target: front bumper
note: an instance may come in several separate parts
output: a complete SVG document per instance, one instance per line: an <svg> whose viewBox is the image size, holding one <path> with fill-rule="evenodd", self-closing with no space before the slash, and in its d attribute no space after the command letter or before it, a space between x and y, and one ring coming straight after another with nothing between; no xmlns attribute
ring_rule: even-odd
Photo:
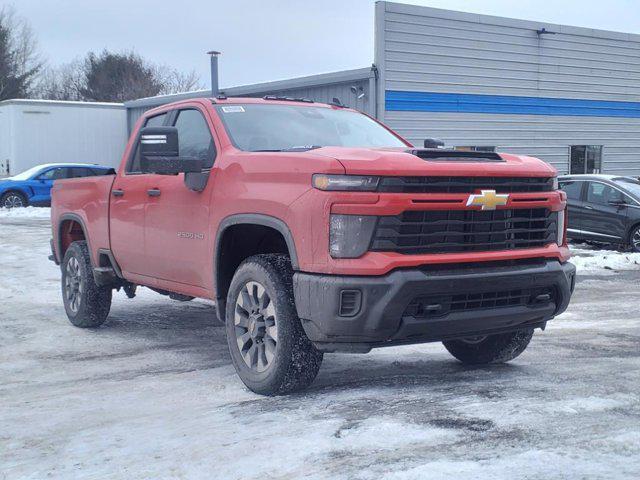
<svg viewBox="0 0 640 480"><path fill-rule="evenodd" d="M541 260L533 263L464 266L441 270L413 269L396 270L384 276L340 276L313 274L298 272L294 274L294 290L296 306L307 336L320 349L326 351L352 351L365 352L375 347L434 341L503 332L526 328L544 327L546 322L566 310L575 284L575 268L572 264ZM408 307L418 298L452 299L452 295L468 295L470 299L489 297L497 292L540 292L540 290L553 292L548 302L535 301L486 307L491 301L482 303L482 308L455 309L438 304L442 311L431 316L415 316L408 312ZM345 308L345 300L352 309ZM473 307L471 299L466 305Z"/></svg>

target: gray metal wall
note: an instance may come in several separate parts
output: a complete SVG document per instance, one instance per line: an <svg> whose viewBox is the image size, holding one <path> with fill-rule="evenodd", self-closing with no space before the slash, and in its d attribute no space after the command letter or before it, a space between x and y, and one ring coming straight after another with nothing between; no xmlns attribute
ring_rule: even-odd
<svg viewBox="0 0 640 480"><path fill-rule="evenodd" d="M296 98L301 97L324 103L330 103L336 97L345 105L375 116L375 82L374 73L371 68L359 69L272 82L221 89L223 93L230 97L262 97L266 95L286 96ZM126 103L128 128L131 130L140 116L147 110L171 102L190 98L209 97L210 91L203 91L149 98ZM364 96L358 100L360 89ZM357 93L352 92L351 87L356 89Z"/></svg>
<svg viewBox="0 0 640 480"><path fill-rule="evenodd" d="M358 80L350 82L289 89L273 90L266 92L253 93L246 96L261 97L265 95L271 95L284 96L296 98L300 97L309 99L323 103L328 103L332 102L334 98L338 98L342 103L349 107L368 113L376 114L370 106L370 97L368 93L369 84L368 80ZM351 91L352 86L363 88L365 95L362 99L358 99L356 94ZM238 95L244 96L241 92L237 94L227 92L224 93L235 96Z"/></svg>
<svg viewBox="0 0 640 480"><path fill-rule="evenodd" d="M503 151L537 156L556 166L560 172L566 172L569 164L569 146L585 144L603 145L603 172L640 175L640 107L640 36L464 13L385 2L376 5L376 64L381 72L378 90L378 109L384 121L419 146L425 137L440 137L448 145L492 145ZM596 108L604 101L631 102L628 116L600 116L591 112L565 115L567 109L557 108L554 115L449 111L423 111L439 108L425 104L413 111L405 104L400 111L389 99L388 91L508 96L539 99L581 99L597 101ZM536 31L543 28L556 33L539 35Z"/></svg>
<svg viewBox="0 0 640 480"><path fill-rule="evenodd" d="M142 116L144 112L153 107L130 107L126 109L127 124L127 128L129 133L132 131L138 119Z"/></svg>

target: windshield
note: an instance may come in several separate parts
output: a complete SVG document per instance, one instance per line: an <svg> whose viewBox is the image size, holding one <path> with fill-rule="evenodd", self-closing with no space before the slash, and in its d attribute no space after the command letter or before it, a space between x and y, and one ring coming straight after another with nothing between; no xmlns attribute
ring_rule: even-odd
<svg viewBox="0 0 640 480"><path fill-rule="evenodd" d="M640 198L640 182L630 178L619 178L612 180L617 184L636 198Z"/></svg>
<svg viewBox="0 0 640 480"><path fill-rule="evenodd" d="M44 167L41 165L39 166L33 167L21 173L11 177L6 178L12 180L28 180L41 171Z"/></svg>
<svg viewBox="0 0 640 480"><path fill-rule="evenodd" d="M402 141L382 126L365 115L353 111L332 109L324 107L310 106L246 104L240 105L217 106L217 110L234 145L243 151L279 151L317 148L325 146L364 147L407 147Z"/></svg>

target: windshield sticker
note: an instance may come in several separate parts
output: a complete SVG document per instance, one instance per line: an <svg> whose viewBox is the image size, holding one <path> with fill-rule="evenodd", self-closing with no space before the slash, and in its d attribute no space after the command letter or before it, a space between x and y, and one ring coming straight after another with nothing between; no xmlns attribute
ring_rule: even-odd
<svg viewBox="0 0 640 480"><path fill-rule="evenodd" d="M225 113L244 113L245 111L243 107L241 106L223 106L221 110Z"/></svg>

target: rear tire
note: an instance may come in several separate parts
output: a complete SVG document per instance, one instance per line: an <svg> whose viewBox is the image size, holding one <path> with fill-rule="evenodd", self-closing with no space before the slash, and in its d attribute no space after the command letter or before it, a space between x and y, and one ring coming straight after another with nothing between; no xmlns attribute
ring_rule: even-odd
<svg viewBox="0 0 640 480"><path fill-rule="evenodd" d="M76 241L71 244L65 254L61 265L62 273L62 295L67 317L74 326L82 328L95 328L100 326L106 319L109 313L112 299L112 288L99 286L95 282L89 252L86 241Z"/></svg>
<svg viewBox="0 0 640 480"><path fill-rule="evenodd" d="M527 329L514 332L492 335L484 337L445 341L443 344L448 351L457 359L465 364L474 365L504 363L509 361L519 356L527 347L530 342L533 335L533 329Z"/></svg>
<svg viewBox="0 0 640 480"><path fill-rule="evenodd" d="M640 225L635 225L629 233L628 242L629 248L634 252L640 252Z"/></svg>
<svg viewBox="0 0 640 480"><path fill-rule="evenodd" d="M293 274L289 258L283 255L269 254L252 256L244 261L235 272L227 297L226 316L226 331L228 344L233 364L240 379L253 392L264 395L286 394L306 388L314 381L324 357L308 339L303 329L295 307L292 282Z"/></svg>
<svg viewBox="0 0 640 480"><path fill-rule="evenodd" d="M19 208L28 206L28 201L25 195L19 192L9 191L2 195L0 199L0 206L6 208Z"/></svg>

